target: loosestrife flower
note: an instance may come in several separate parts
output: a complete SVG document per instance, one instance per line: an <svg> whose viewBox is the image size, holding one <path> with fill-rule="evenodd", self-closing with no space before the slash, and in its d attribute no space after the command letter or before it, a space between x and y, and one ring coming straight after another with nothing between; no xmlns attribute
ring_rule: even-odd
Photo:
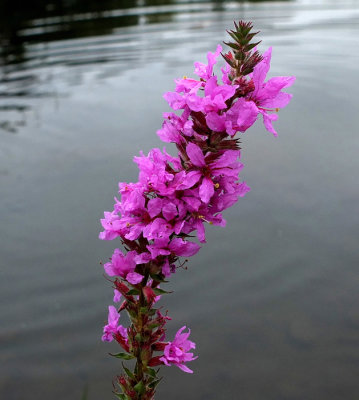
<svg viewBox="0 0 359 400"><path fill-rule="evenodd" d="M184 326L176 333L174 341L168 343L164 349L164 356L159 359L163 362L166 366L175 365L185 372L190 373L194 372L186 366L185 363L194 360L198 357L193 357L193 353L188 352L192 349L195 349L196 346L194 342L187 340L190 334L190 330L186 333L181 333L187 328Z"/></svg>
<svg viewBox="0 0 359 400"><path fill-rule="evenodd" d="M109 306L108 323L104 328L103 332L104 332L102 339L104 341L111 342L113 339L113 335L115 335L119 333L122 337L126 338L127 336L127 332L125 328L121 325L118 325L119 317L120 319L120 314L119 314L114 306Z"/></svg>
<svg viewBox="0 0 359 400"><path fill-rule="evenodd" d="M207 64L195 62L195 72L199 79L184 77L175 81L175 91L165 93L164 97L174 112L165 112L162 128L157 132L160 139L167 143L174 143L178 151L177 156L172 156L164 149L154 148L146 155L142 153L134 158L139 170L138 181L133 183L119 182L119 199L115 198L114 210L105 213L101 222L103 229L99 236L103 240L120 239L125 250L116 249L104 268L114 285L114 303L120 303L119 309L109 305L108 322L105 326L102 341L111 341L115 339L124 351L113 355L124 360L136 359L134 371L124 368L125 373L116 379L123 393L116 393L120 399L153 400L155 389L160 380L154 367L162 365L175 365L185 372L193 373L187 364L197 358L192 352L196 344L189 340L190 330L184 326L177 332L173 341L166 341L166 323L171 319L167 314L163 315L156 305L161 296L168 293L163 289L168 278L187 262L187 258L195 255L202 247L192 238L196 237L201 244L206 242L205 230L210 225L226 226L226 222L221 213L234 204L250 190L247 184L238 178L243 166L240 159L239 139L234 136L239 132L245 132L262 115L265 128L276 136L276 132L272 124L278 117L277 112L289 103L291 95L282 91L294 82L295 77L276 77L265 81L270 66L271 48L261 56L256 49L258 43L251 43L254 36L251 23L239 22L233 30L228 32L235 42L227 43L232 51L222 54L222 46L218 45L216 51L207 55ZM227 64L221 68L222 75L220 80L214 73L214 68L221 54ZM130 322L127 328L119 325L120 313L126 309Z"/></svg>

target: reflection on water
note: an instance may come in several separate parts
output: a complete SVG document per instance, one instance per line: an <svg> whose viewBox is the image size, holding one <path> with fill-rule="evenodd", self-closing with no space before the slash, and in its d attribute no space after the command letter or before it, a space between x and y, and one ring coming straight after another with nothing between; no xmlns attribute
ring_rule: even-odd
<svg viewBox="0 0 359 400"><path fill-rule="evenodd" d="M141 23L151 23L163 20L169 22L174 14L184 8L173 8L171 13L169 6L177 3L172 0L165 0L161 1L151 0L138 1L134 0L108 1L77 1L72 2L62 1L53 2L43 1L26 2L21 8L17 2L5 2L0 5L1 41L1 55L4 64L17 63L27 60L25 44L70 39L107 35L111 34L114 29L139 24L141 16L148 15L149 19L141 20ZM222 0L213 1L214 4L222 4Z"/></svg>
<svg viewBox="0 0 359 400"><path fill-rule="evenodd" d="M20 4L16 1L5 1L0 3L0 102L5 98L11 98L15 105L0 106L0 128L14 133L24 122L22 111L27 110L32 107L18 102L21 97L59 96L58 92L47 83L52 79L51 72L47 74L45 88L42 68L58 65L74 66L83 64L111 62L123 59L123 52L119 51L121 44L130 49L133 45L131 39L123 41L117 30L126 27L162 23L170 24L177 17L181 17L190 12L196 14L225 11L229 4L225 0L199 1L151 0L140 0L70 1L46 1L38 0ZM10 108L12 112L11 120L8 119ZM248 2L237 1L239 6ZM21 113L21 118L18 114L13 120L12 115ZM130 50L125 57L130 58Z"/></svg>
<svg viewBox="0 0 359 400"><path fill-rule="evenodd" d="M121 1L4 1L0 2L1 59L0 74L0 315L0 399L8 399L80 399L83 387L88 383L89 399L112 399L110 379L118 372L116 363L105 354L114 350L99 341L111 292L102 275L98 260L106 261L117 243L102 243L97 238L102 211L110 208L118 180L135 181L137 170L130 160L138 151L161 145L155 133L162 123L162 112L167 110L162 93L173 88L173 78L191 74L194 60L204 61L206 52L216 48L235 18L253 20L263 39L261 50L273 44L272 75L297 75L293 101L276 122L280 137L276 141L259 125L242 138L244 163L243 177L254 190L227 214L228 227L208 230L208 244L191 263L189 270L173 277L174 294L164 303L173 319L170 334L187 323L199 348L193 377L168 368L157 400L264 400L357 400L359 392L358 311L358 253L359 221L357 172L359 168L357 124L359 5L355 0L309 0L260 2L256 1Z"/></svg>
<svg viewBox="0 0 359 400"><path fill-rule="evenodd" d="M117 28L141 24L163 22L170 22L175 15L182 12L199 12L204 10L223 11L229 3L225 0L199 1L153 0L124 0L116 1L112 0L96 1L83 1L77 0L70 2L61 0L52 2L46 1L30 1L20 5L15 1L5 1L0 4L0 31L1 49L0 54L4 65L19 63L29 60L26 51L28 45L34 43L43 43L60 40L83 38L96 36L109 35ZM236 4L243 4L248 2L238 0ZM250 0L255 3L262 0Z"/></svg>

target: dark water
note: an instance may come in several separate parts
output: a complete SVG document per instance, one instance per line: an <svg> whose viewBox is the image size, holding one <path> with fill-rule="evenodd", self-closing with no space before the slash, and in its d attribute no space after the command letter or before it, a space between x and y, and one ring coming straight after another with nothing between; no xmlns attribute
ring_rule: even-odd
<svg viewBox="0 0 359 400"><path fill-rule="evenodd" d="M263 39L261 50L273 45L272 75L297 75L292 104L282 111L276 126L280 138L273 139L260 122L243 137L244 178L253 190L227 213L228 227L210 229L207 246L192 260L190 270L176 274L171 284L175 292L163 302L173 318L169 328L170 335L185 323L191 327L193 339L197 342L199 359L192 364L195 373L192 377L174 368L162 368L166 379L159 389L158 400L345 400L359 399L359 286L358 123L359 2L355 1L290 1L286 2L86 1L21 4L4 1L1 6L0 129L0 210L1 231L0 310L0 398L5 400L78 399L87 384L90 400L111 399L111 378L121 369L118 361L106 356L115 347L100 342L100 335L112 294L98 261L108 259L116 242L103 243L97 239L102 212L111 208L118 180L136 180L137 170L131 159L139 151L162 145L154 133L162 124L162 112L168 110L161 93L174 88L173 78L192 74L194 60L200 60L222 40L233 19L253 20Z"/></svg>

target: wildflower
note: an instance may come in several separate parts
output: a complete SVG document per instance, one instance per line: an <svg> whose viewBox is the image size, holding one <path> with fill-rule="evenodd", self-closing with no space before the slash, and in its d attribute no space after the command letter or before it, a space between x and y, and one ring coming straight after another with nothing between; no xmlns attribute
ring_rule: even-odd
<svg viewBox="0 0 359 400"><path fill-rule="evenodd" d="M197 243L189 242L191 241L186 241L180 238L175 238L171 240L161 239L154 240L153 244L146 246L150 252L153 259L154 259L160 255L171 255L188 257L195 255L199 251L200 247Z"/></svg>
<svg viewBox="0 0 359 400"><path fill-rule="evenodd" d="M113 212L104 212L104 217L105 218L101 219L101 223L104 229L104 231L100 232L99 237L102 240L112 240L121 235L121 227L120 218L117 213Z"/></svg>
<svg viewBox="0 0 359 400"><path fill-rule="evenodd" d="M255 66L252 75L252 79L255 87L254 91L249 94L248 101L255 105L258 111L257 112L262 114L265 127L270 132L277 137L277 133L271 123L278 118L277 114L272 113L279 110L279 109L284 107L290 102L292 95L281 90L292 85L295 80L295 76L283 76L271 78L266 82L264 82L265 79L270 67L272 48L270 47L263 55L263 60Z"/></svg>
<svg viewBox="0 0 359 400"><path fill-rule="evenodd" d="M122 325L118 325L119 317L120 319L120 314L119 314L114 306L109 306L108 309L109 309L108 320L108 324L104 326L102 340L103 341L111 342L113 339L113 335L119 334L126 339L127 335L127 331Z"/></svg>
<svg viewBox="0 0 359 400"><path fill-rule="evenodd" d="M113 302L116 303L120 302L121 300L122 295L121 294L117 289L114 289L114 293Z"/></svg>
<svg viewBox="0 0 359 400"><path fill-rule="evenodd" d="M199 189L199 194L201 201L207 204L214 193L214 188L213 177L221 175L232 176L237 176L240 165L236 164L239 156L239 151L233 150L227 150L216 160L208 163L201 149L193 143L188 143L186 150L188 155L194 167L197 167L197 172L196 177L200 180L203 175L203 177Z"/></svg>
<svg viewBox="0 0 359 400"><path fill-rule="evenodd" d="M168 366L175 365L185 372L190 373L194 372L186 366L185 363L195 360L198 357L193 357L193 353L188 352L196 347L194 342L188 340L190 333L190 328L187 333L181 333L187 328L184 326L176 333L174 341L168 343L164 349L164 355L160 359L164 364Z"/></svg>
<svg viewBox="0 0 359 400"><path fill-rule="evenodd" d="M211 207L207 205L201 205L198 211L192 212L190 219L186 223L183 230L184 233L190 233L195 230L197 231L197 235L198 239L201 243L206 243L204 222L205 222L211 225L215 225L224 227L226 225L226 221L223 219L222 214L216 212L216 210Z"/></svg>
<svg viewBox="0 0 359 400"><path fill-rule="evenodd" d="M210 78L212 76L213 72L213 66L217 63L217 59L219 56L222 50L222 46L218 45L216 49L215 53L208 52L207 56L208 64L206 65L202 63L198 62L194 62L195 68L195 73L202 79L206 80Z"/></svg>
<svg viewBox="0 0 359 400"><path fill-rule="evenodd" d="M136 284L142 281L143 277L142 275L134 271L137 264L138 257L137 251L129 251L125 256L119 249L115 249L110 262L105 264L104 268L108 276L119 276L125 279L132 284Z"/></svg>
<svg viewBox="0 0 359 400"><path fill-rule="evenodd" d="M201 245L190 240L196 235L199 243L205 243L205 224L226 226L221 212L233 205L250 190L246 182L239 181L239 174L244 165L240 162L239 140L233 137L238 132L245 132L261 114L267 130L276 135L272 122L277 119L277 110L286 106L292 97L281 90L294 83L294 77L276 77L264 82L270 66L271 48L261 57L252 39L259 32L251 32L252 24L241 21L229 33L234 42L228 44L231 50L223 55L219 44L215 52L207 54L207 64L195 62L195 73L199 79L185 78L175 80L176 89L163 95L174 112L164 113L164 121L157 133L162 142L175 143L179 154L172 156L165 149L153 148L146 156L141 152L134 160L139 170L138 182L132 183L120 182L119 187L120 199L115 198L114 211L105 213L101 222L104 229L100 234L100 239L109 240L120 237L125 251L115 250L110 261L103 266L108 276L114 277L114 302L123 301L118 310L113 306L109 306L108 324L104 328L102 341L116 340L125 351L114 356L127 360L136 358L136 365L133 373L124 367L127 374L119 376L118 381L123 393L114 392L120 398L136 398L153 399L155 387L159 381L156 376L158 371L147 368L162 365L175 365L185 372L192 373L186 364L196 358L191 351L196 344L189 340L190 330L185 333L186 325L179 329L172 342L165 342L166 322L171 319L152 306L169 291L164 290L167 278L188 261L179 258L195 256ZM220 82L213 70L221 53L227 64L222 70L222 78ZM121 310L126 310L131 323L127 329L118 324ZM163 352L155 356L154 352Z"/></svg>

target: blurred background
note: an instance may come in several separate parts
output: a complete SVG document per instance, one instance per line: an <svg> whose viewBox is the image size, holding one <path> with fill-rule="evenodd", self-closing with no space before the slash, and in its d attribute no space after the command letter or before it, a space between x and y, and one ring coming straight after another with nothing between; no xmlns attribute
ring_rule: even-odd
<svg viewBox="0 0 359 400"><path fill-rule="evenodd" d="M273 45L271 75L297 75L296 84L287 91L294 94L291 104L279 114L277 139L267 132L260 121L242 137L243 177L253 190L227 213L228 227L208 229L208 244L191 260L189 270L177 272L169 286L176 292L161 301L173 319L169 324L169 338L183 325L191 327L199 358L191 364L195 375L185 374L175 367L161 369L165 378L158 391L157 400L340 400L359 399L358 270L359 261L358 104L359 1L350 0L236 1L142 0L31 0L2 0L0 4L0 309L0 398L6 400L79 399L87 386L89 400L112 400L111 380L121 369L120 362L106 354L117 350L116 344L103 344L100 339L113 291L104 277L100 261L106 262L119 242L104 242L97 240L103 210L111 210L118 181L137 181L137 169L131 158L140 151L163 146L156 134L168 107L161 94L174 88L174 77L193 76L193 61L206 61L206 54L226 38L225 29L231 28L234 20L251 20L260 31L261 51Z"/></svg>

